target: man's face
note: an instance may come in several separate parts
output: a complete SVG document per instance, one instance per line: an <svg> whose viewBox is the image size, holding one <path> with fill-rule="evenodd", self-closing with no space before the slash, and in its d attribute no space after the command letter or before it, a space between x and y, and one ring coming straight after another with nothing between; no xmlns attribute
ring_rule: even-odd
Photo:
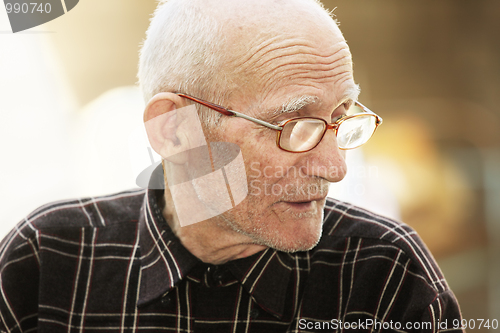
<svg viewBox="0 0 500 333"><path fill-rule="evenodd" d="M276 144L276 131L240 118L224 118L218 130L217 141L234 142L240 147L245 161L249 194L246 199L233 209L222 215L220 223L248 236L256 243L272 247L284 251L297 251L309 249L317 243L321 235L323 212L329 182L338 182L344 177L346 170L344 153L338 149L334 132L329 130L316 148L304 153L291 153L279 149ZM356 88L353 80L351 58L347 45L338 28L332 24L330 28L318 31L315 24L301 27L296 35L278 37L271 43L266 43L265 37L250 50L239 50L236 43L236 54L253 54L253 56L238 57L232 64L236 70L241 89L233 93L227 106L232 109L274 124L293 117L319 117L329 122L345 113L344 103L355 97ZM292 112L276 114L286 104L300 106Z"/></svg>

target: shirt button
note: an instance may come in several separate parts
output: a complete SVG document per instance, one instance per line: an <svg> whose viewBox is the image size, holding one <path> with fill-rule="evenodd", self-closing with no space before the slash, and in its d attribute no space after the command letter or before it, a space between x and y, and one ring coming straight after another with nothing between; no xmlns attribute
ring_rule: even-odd
<svg viewBox="0 0 500 333"><path fill-rule="evenodd" d="M253 319L259 318L257 317L260 315L260 311L257 309L252 309L250 312L250 317Z"/></svg>
<svg viewBox="0 0 500 333"><path fill-rule="evenodd" d="M163 297L162 296L161 303L163 307L169 307L173 304L173 300L171 296L167 295Z"/></svg>
<svg viewBox="0 0 500 333"><path fill-rule="evenodd" d="M217 287L222 285L227 277L228 273L228 272L226 268L222 268L218 266L212 266L214 267L210 267L207 269L208 277L208 285L212 287Z"/></svg>
<svg viewBox="0 0 500 333"><path fill-rule="evenodd" d="M219 268L215 270L213 274L213 277L216 282L218 282L219 285L222 284L222 281L225 275L225 271L222 269Z"/></svg>

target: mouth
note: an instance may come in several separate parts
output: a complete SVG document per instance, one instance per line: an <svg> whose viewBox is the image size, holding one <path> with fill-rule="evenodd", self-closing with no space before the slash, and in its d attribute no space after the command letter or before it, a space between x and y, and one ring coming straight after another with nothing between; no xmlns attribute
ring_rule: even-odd
<svg viewBox="0 0 500 333"><path fill-rule="evenodd" d="M308 210L312 209L315 202L316 201L307 201L305 202L284 202L285 204L289 206L295 210Z"/></svg>
<svg viewBox="0 0 500 333"><path fill-rule="evenodd" d="M322 197L318 198L314 198L310 200L301 200L283 201L279 202L284 205L288 208L294 211L304 212L313 210L317 209L317 206L321 204L321 202L325 200L326 197Z"/></svg>

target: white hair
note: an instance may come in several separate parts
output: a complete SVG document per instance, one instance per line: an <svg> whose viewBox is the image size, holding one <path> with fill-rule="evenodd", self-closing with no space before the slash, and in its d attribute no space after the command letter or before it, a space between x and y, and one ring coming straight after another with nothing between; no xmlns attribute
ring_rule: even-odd
<svg viewBox="0 0 500 333"><path fill-rule="evenodd" d="M218 48L225 43L220 39L225 37L220 31L220 25L211 17L204 14L199 1L172 0L170 1L160 1L159 5L154 14L147 32L147 36L143 44L140 54L138 77L145 101L147 102L155 95L160 92L180 92L203 98L216 92L213 86L214 78L219 75L221 58ZM215 98L214 103L221 98Z"/></svg>
<svg viewBox="0 0 500 333"><path fill-rule="evenodd" d="M226 101L233 84L225 66L227 49L222 23L206 12L206 0L161 0L153 16L140 53L138 77L144 98L147 102L155 95L160 92L181 92L205 99L213 103L222 104ZM212 111L199 113L203 123L213 123L221 115ZM302 0L313 4L329 15L319 0Z"/></svg>

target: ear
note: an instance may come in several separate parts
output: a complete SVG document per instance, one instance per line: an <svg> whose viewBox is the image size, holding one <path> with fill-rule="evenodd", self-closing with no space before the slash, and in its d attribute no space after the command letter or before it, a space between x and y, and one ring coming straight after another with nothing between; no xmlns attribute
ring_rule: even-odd
<svg viewBox="0 0 500 333"><path fill-rule="evenodd" d="M187 151L201 145L206 145L206 141L197 114L196 109L194 105L189 105L184 99L177 95L172 93L159 93L150 100L147 105L144 114L145 127L151 145L154 150L164 158L176 164L184 164L187 160Z"/></svg>
<svg viewBox="0 0 500 333"><path fill-rule="evenodd" d="M187 105L183 99L183 98L173 93L167 92L163 92L157 94L151 98L146 106L143 119L145 123L154 118L161 115L185 106Z"/></svg>

